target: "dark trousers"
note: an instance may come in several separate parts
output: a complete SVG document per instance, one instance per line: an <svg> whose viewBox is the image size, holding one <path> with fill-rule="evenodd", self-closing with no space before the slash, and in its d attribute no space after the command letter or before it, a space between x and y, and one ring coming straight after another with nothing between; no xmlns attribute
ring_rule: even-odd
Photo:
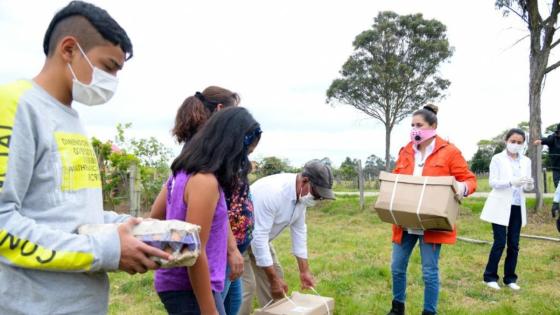
<svg viewBox="0 0 560 315"><path fill-rule="evenodd" d="M169 315L199 315L201 314L197 300L194 291L186 290L180 291L173 291L159 292L158 294L167 311ZM221 315L225 315L225 311L220 293L213 293L217 311Z"/></svg>
<svg viewBox="0 0 560 315"><path fill-rule="evenodd" d="M560 180L560 169L554 169L553 172L553 180L555 188L558 187L558 184Z"/></svg>
<svg viewBox="0 0 560 315"><path fill-rule="evenodd" d="M494 238L494 242L492 247L484 274L484 282L496 282L499 280L498 271L498 265L505 247L507 244L507 251L504 269L504 276L503 281L506 285L517 281L517 276L515 272L518 258L520 233L522 223L521 210L521 206L512 206L508 227L502 225L492 224Z"/></svg>

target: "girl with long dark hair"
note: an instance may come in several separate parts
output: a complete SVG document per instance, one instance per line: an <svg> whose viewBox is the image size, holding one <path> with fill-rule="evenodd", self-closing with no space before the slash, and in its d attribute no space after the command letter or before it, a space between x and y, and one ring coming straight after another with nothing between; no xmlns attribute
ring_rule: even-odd
<svg viewBox="0 0 560 315"><path fill-rule="evenodd" d="M245 108L229 108L214 114L205 125L192 139L189 144L170 166L173 173L166 184L167 192L166 219L179 219L201 226L201 253L195 265L185 268L162 269L156 272L155 281L156 289L169 314L225 314L222 299L219 293L223 291L226 272L228 233L229 227L225 191L232 191L238 183L240 177L245 177L250 169L248 156L256 146L260 138L260 126Z"/></svg>

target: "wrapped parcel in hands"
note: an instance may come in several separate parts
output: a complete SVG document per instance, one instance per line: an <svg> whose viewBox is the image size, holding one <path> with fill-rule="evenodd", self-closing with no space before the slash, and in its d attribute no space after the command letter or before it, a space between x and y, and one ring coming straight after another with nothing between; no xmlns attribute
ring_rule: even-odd
<svg viewBox="0 0 560 315"><path fill-rule="evenodd" d="M175 220L165 220L145 219L133 228L132 233L136 238L149 245L160 249L172 255L173 259L169 261L158 257L150 257L160 264L162 268L169 268L194 265L200 253L200 240L199 235L200 227L183 221ZM78 230L78 234L92 234L97 233L106 229L115 229L119 224L87 224L81 226Z"/></svg>

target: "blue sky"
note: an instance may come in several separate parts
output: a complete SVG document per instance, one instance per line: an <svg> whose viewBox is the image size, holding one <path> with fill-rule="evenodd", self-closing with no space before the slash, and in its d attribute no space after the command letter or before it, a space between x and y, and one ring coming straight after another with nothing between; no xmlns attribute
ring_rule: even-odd
<svg viewBox="0 0 560 315"><path fill-rule="evenodd" d="M154 136L175 150L179 149L169 134L176 110L184 98L209 85L219 85L241 93L242 105L247 107L261 123L264 131L262 141L253 155L254 159L272 155L289 159L292 164L299 165L312 158L330 157L337 165L347 156L364 159L371 154L384 155L384 126L348 106L332 106L325 104L325 92L352 51L352 41L357 34L370 27L379 10L392 10L400 14L423 13L425 17L438 19L447 25L450 44L455 47L454 57L441 68L442 75L453 82L445 99L439 103L439 134L455 143L468 159L475 153L477 140L491 137L523 120L528 120L528 40L512 47L513 43L526 34L523 24L513 16L506 18L494 8L493 1L479 0L464 2L437 0L336 1L91 1L108 10L126 30L134 43L135 55L119 75L120 83L116 96L106 105L90 108L75 104L90 134L103 139L113 139L117 122L132 122L131 136L141 137ZM0 0L0 37L3 43L0 53L0 84L22 78L32 78L40 69L44 61L41 44L44 32L53 14L68 2L55 0L34 1L24 0ZM558 101L559 70L549 76L543 98L543 126L560 121L560 107ZM405 119L393 132L391 153L395 154L408 141L409 119ZM551 61L559 60L560 54L554 53Z"/></svg>

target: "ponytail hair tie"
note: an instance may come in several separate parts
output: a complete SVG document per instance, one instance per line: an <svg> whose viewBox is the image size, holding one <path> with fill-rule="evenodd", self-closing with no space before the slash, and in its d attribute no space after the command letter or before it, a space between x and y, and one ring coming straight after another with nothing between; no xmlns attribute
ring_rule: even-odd
<svg viewBox="0 0 560 315"><path fill-rule="evenodd" d="M216 108L219 103L208 100L203 94L197 91L194 96L201 101L206 108L212 113L214 112Z"/></svg>

